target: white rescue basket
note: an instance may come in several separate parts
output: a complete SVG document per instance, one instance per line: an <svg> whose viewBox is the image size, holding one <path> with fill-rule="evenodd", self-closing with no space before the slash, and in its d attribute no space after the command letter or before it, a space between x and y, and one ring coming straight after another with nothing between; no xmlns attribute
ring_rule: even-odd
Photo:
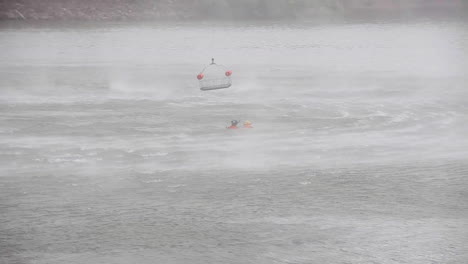
<svg viewBox="0 0 468 264"><path fill-rule="evenodd" d="M205 91L210 90L223 89L231 87L232 83L231 78L232 72L222 65L216 64L212 58L212 63L204 68L197 76L198 81L199 79L200 90Z"/></svg>

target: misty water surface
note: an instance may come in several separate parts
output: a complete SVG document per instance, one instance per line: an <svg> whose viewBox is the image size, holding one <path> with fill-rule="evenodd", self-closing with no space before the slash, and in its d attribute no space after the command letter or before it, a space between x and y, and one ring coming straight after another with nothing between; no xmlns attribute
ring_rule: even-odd
<svg viewBox="0 0 468 264"><path fill-rule="evenodd" d="M467 24L462 22L377 23L321 24L120 24L100 26L3 26L0 34L0 263L463 263L467 260L468 214L468 158ZM232 89L209 92L200 92L195 76L213 58L234 71ZM231 119L251 120L255 128L230 131L225 129Z"/></svg>

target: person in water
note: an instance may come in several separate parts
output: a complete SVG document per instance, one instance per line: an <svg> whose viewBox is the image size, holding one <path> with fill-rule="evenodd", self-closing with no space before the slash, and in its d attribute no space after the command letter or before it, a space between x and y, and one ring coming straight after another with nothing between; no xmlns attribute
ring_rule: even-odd
<svg viewBox="0 0 468 264"><path fill-rule="evenodd" d="M253 128L252 124L253 123L249 121L245 121L243 127L246 128Z"/></svg>
<svg viewBox="0 0 468 264"><path fill-rule="evenodd" d="M232 120L231 122L231 126L227 127L229 129L238 129L237 124L240 122L236 120Z"/></svg>

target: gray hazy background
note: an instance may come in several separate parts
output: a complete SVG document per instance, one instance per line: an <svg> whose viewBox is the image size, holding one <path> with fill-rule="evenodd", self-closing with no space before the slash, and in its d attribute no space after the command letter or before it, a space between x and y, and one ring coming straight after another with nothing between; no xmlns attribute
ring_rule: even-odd
<svg viewBox="0 0 468 264"><path fill-rule="evenodd" d="M26 1L2 1L0 10L7 15L13 5L26 18L10 17L0 21L0 263L204 263L386 263L390 264L465 263L468 258L468 104L467 75L468 22L455 9L461 10L463 2L451 2L436 9L400 7L391 11L379 6L355 12L300 16L279 20L253 18L248 21L237 20L236 15L217 20L176 18L165 20L106 19L98 23L92 16L72 21L66 17L28 17ZM225 90L200 92L196 76L212 57L233 71L233 87ZM255 129L231 131L225 129L231 119L252 120ZM59 12L50 0L48 14Z"/></svg>
<svg viewBox="0 0 468 264"><path fill-rule="evenodd" d="M468 12L468 2L463 0L137 0L102 0L98 1L90 0L2 0L0 4L0 20L29 20L42 21L46 20L61 21L79 20L96 21L104 21L167 20L171 21L216 19L217 20L238 20L305 19L334 19L368 17L375 18L390 17L394 18L398 17L409 18L442 15L446 17L463 16Z"/></svg>

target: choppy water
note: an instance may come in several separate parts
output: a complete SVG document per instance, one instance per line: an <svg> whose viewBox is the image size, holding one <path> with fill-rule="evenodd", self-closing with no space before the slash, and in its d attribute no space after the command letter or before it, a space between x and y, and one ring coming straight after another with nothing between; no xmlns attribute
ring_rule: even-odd
<svg viewBox="0 0 468 264"><path fill-rule="evenodd" d="M467 24L462 22L420 22L412 23L305 25L128 25L46 27L2 26L0 35L0 263L465 263L468 258L468 155ZM234 71L232 88L213 92L199 92L195 76L213 56ZM252 120L255 129L231 131L225 129L231 119Z"/></svg>

